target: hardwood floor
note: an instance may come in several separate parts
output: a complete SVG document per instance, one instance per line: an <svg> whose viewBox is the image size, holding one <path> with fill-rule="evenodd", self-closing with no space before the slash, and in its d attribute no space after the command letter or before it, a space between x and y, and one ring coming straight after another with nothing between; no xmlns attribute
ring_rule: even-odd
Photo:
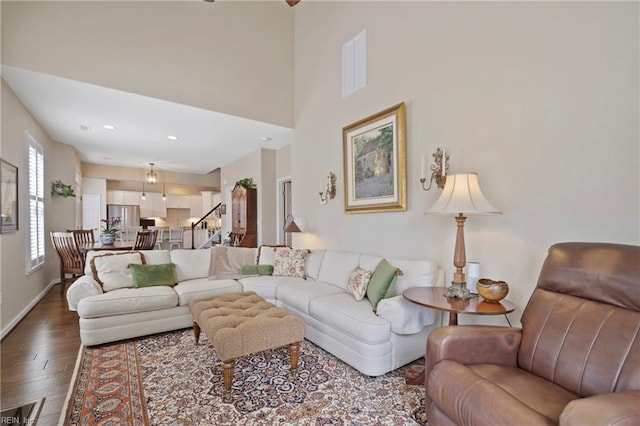
<svg viewBox="0 0 640 426"><path fill-rule="evenodd" d="M60 296L59 286L54 286L47 294L0 343L1 361L0 375L1 385L0 392L2 409L19 406L42 398L46 398L37 422L38 426L57 425L72 376L80 344L78 317L76 313L68 310L66 298Z"/></svg>

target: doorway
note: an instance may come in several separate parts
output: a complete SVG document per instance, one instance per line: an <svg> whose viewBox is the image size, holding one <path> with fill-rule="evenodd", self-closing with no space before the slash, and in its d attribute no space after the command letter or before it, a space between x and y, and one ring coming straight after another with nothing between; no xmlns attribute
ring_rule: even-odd
<svg viewBox="0 0 640 426"><path fill-rule="evenodd" d="M100 199L100 195L84 194L82 197L82 229L89 230L93 230L96 237L99 233L101 222Z"/></svg>

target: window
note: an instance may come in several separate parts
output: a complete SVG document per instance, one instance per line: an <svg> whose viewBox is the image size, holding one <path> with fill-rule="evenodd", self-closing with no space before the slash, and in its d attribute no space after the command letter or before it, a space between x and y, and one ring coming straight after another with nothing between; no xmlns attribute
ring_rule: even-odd
<svg viewBox="0 0 640 426"><path fill-rule="evenodd" d="M26 248L27 252L27 261L26 268L28 273L32 271L40 265L44 263L45 249L44 214L44 156L42 146L37 142L26 132L25 137L27 148L27 157L28 161L27 174L27 205L28 223Z"/></svg>

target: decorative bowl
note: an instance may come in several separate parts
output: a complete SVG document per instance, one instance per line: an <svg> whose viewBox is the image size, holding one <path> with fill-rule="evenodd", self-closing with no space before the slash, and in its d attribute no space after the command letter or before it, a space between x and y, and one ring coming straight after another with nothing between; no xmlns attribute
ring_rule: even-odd
<svg viewBox="0 0 640 426"><path fill-rule="evenodd" d="M483 278L478 280L476 287L478 292L483 299L488 302L493 303L497 303L504 298L508 294L509 288L507 283L503 281L495 281L487 278Z"/></svg>

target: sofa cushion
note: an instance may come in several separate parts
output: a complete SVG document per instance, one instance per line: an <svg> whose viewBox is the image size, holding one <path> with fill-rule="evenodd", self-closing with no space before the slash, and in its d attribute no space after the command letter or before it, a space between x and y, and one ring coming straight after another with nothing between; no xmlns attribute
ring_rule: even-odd
<svg viewBox="0 0 640 426"><path fill-rule="evenodd" d="M349 276L355 267L359 265L360 254L356 253L343 252L331 250L326 250L323 257L322 262L318 276L318 281L320 281L335 285L347 292L347 285Z"/></svg>
<svg viewBox="0 0 640 426"><path fill-rule="evenodd" d="M258 248L257 259L257 264L262 265L273 265L275 254L276 249L280 247L290 247L285 245L262 245Z"/></svg>
<svg viewBox="0 0 640 426"><path fill-rule="evenodd" d="M388 259L389 263L402 271L402 275L398 275L393 291L393 296L401 295L407 289L411 287L416 287L435 286L438 274L438 267L435 262L427 260L410 260Z"/></svg>
<svg viewBox="0 0 640 426"><path fill-rule="evenodd" d="M169 250L143 250L139 251L144 255L145 260L145 264L151 265L162 264L166 264L171 263L171 258Z"/></svg>
<svg viewBox="0 0 640 426"><path fill-rule="evenodd" d="M277 289L277 297L279 305L282 304L293 308L308 315L309 313L309 305L310 301L316 298L335 294L344 293L342 289L331 284L306 280L301 282L289 283L285 285L280 285ZM345 293L353 301L352 295Z"/></svg>
<svg viewBox="0 0 640 426"><path fill-rule="evenodd" d="M325 250L311 250L307 258L305 266L305 273L308 278L312 278L314 280L318 280L318 276L320 269Z"/></svg>
<svg viewBox="0 0 640 426"><path fill-rule="evenodd" d="M390 323L374 314L368 301L367 300L355 301L351 295L347 293L341 292L341 293L314 298L310 302L309 312L312 317L341 331L351 336L356 339L369 344L375 344L385 342L390 339Z"/></svg>
<svg viewBox="0 0 640 426"><path fill-rule="evenodd" d="M107 253L93 257L90 263L92 271L93 279L100 284L105 292L111 291L116 289L134 287L131 271L129 264L144 264L144 258L142 254L138 252L127 252L125 253Z"/></svg>
<svg viewBox="0 0 640 426"><path fill-rule="evenodd" d="M198 249L194 250L178 249L176 250L171 250L170 253L171 262L175 265L178 282L199 278L208 278L210 258L210 249Z"/></svg>
<svg viewBox="0 0 640 426"><path fill-rule="evenodd" d="M277 291L278 287L288 284L302 283L306 280L295 277L285 277L263 276L252 276L240 279L239 281L242 285L243 291L253 291L263 298L273 300L277 298Z"/></svg>
<svg viewBox="0 0 640 426"><path fill-rule="evenodd" d="M126 288L114 290L100 295L86 297L78 302L77 311L81 318L93 318L148 311L171 308L177 306L178 300L176 293L171 287L161 286L152 286L154 287L132 288Z"/></svg>
<svg viewBox="0 0 640 426"><path fill-rule="evenodd" d="M136 288L142 287L166 285L171 286L175 285L177 282L174 265L170 263L164 264L149 264L142 265L130 264L129 267L131 269L133 284Z"/></svg>
<svg viewBox="0 0 640 426"><path fill-rule="evenodd" d="M242 286L238 281L231 279L227 279L211 280L207 278L192 279L194 280L179 281L177 285L173 287L178 297L178 302L179 306L187 306L191 300L199 298L214 296L225 293L236 292L242 291Z"/></svg>
<svg viewBox="0 0 640 426"><path fill-rule="evenodd" d="M142 253L145 258L145 264L154 264L171 263L171 259L169 250L141 250L138 252ZM91 267L91 261L94 257L106 254L107 252L98 250L96 250L87 252L85 259L85 267L84 271L85 275L92 275L93 273ZM108 253L115 254L129 253L129 250L110 250Z"/></svg>
<svg viewBox="0 0 640 426"><path fill-rule="evenodd" d="M383 258L379 256L373 256L365 254L361 254L359 261L359 267L366 270L373 272Z"/></svg>
<svg viewBox="0 0 640 426"><path fill-rule="evenodd" d="M391 331L397 334L414 334L419 332L426 326L434 323L437 315L436 311L406 300L402 295L392 297L383 299L378 303L375 314L391 323Z"/></svg>
<svg viewBox="0 0 640 426"><path fill-rule="evenodd" d="M276 249L273 265L274 269L273 272L273 276L295 277L306 278L305 271L305 265L306 259L310 251L306 249L296 249L281 247Z"/></svg>

